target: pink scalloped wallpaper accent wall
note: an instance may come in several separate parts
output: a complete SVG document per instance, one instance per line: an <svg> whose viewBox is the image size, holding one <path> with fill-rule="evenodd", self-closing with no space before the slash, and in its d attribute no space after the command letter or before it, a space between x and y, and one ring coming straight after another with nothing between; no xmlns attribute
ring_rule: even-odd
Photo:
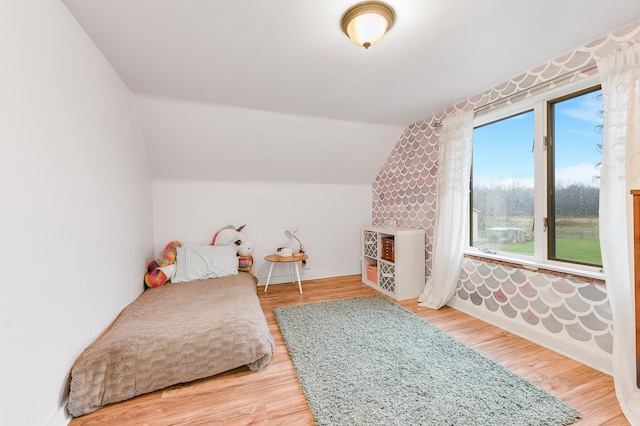
<svg viewBox="0 0 640 426"><path fill-rule="evenodd" d="M373 224L382 225L389 219L395 219L398 226L421 228L425 229L427 244L425 250L425 256L428 272L431 268L431 240L433 236L433 227L435 216L437 160L438 160L438 139L434 131L425 121L419 124L413 124L406 129L373 183L373 199L372 204Z"/></svg>
<svg viewBox="0 0 640 426"><path fill-rule="evenodd" d="M594 352L612 353L613 337L611 308L607 296L605 286L579 282L571 282L564 278L465 258L456 297L461 301L467 302L500 315L507 319L520 322L554 336L564 341L576 342Z"/></svg>
<svg viewBox="0 0 640 426"><path fill-rule="evenodd" d="M511 102L507 97L517 94L518 101L530 96L547 82L570 73L577 72L561 82L549 83L549 87L564 85L592 76L596 72L595 61L621 46L640 39L640 23L608 36L451 107L432 117L407 126L372 185L372 225L383 225L389 220L395 220L398 226L422 228L426 230L425 265L427 277L432 269L432 240L434 231L438 161L439 131L438 123L444 118L459 111L476 109L488 104L499 105ZM612 318L605 286L571 281L554 276L469 259L465 259L456 295L458 303L466 303L485 309L507 321L514 321L593 352L610 355L612 351Z"/></svg>

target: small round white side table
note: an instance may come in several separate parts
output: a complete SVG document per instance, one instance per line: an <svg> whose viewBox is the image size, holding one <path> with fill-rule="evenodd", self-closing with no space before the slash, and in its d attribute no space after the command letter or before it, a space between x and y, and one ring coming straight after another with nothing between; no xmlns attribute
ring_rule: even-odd
<svg viewBox="0 0 640 426"><path fill-rule="evenodd" d="M270 267L264 292L267 292L268 287L269 283L271 277L274 264L279 263L289 263L291 268L292 283L295 283L294 276L294 266L297 279L300 294L303 294L302 289L298 266L298 262L308 259L308 255L304 254L300 256L292 256L284 257L273 254L265 256L265 260L270 262Z"/></svg>

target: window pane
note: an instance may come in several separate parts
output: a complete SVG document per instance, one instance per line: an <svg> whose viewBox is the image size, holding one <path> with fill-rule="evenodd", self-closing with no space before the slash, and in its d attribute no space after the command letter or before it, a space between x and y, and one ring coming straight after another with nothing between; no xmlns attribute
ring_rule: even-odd
<svg viewBox="0 0 640 426"><path fill-rule="evenodd" d="M600 266L602 262L600 253L598 220L599 198L599 183L594 177L599 174L595 167L601 160L600 146L602 142L602 133L598 130L603 121L598 114L603 108L601 94L601 89L550 104L550 115L552 142L550 180L551 189L549 203L549 258L554 259Z"/></svg>
<svg viewBox="0 0 640 426"><path fill-rule="evenodd" d="M534 136L534 115L532 110L524 113L476 128L473 134L473 146L471 232L471 246L489 250L534 255L533 231L534 205L534 156L532 151Z"/></svg>

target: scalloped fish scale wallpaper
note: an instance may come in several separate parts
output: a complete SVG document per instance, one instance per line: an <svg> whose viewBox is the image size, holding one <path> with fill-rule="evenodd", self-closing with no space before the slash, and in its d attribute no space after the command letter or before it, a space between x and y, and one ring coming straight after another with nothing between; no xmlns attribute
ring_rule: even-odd
<svg viewBox="0 0 640 426"><path fill-rule="evenodd" d="M472 97L430 118L410 125L404 131L372 185L372 224L384 225L387 220L395 220L399 226L422 228L426 230L425 266L428 277L432 267L432 240L434 231L439 132L438 123L444 118L459 111L475 109L494 102L499 102L513 94L522 92L518 100L532 95L541 84L572 71L584 70L561 84L566 84L589 77L596 72L595 61L616 49L640 38L640 23L607 36L480 94ZM596 353L611 355L613 342L611 310L604 285L570 281L564 278L465 258L456 295L458 301L475 305L511 321L531 327Z"/></svg>
<svg viewBox="0 0 640 426"><path fill-rule="evenodd" d="M464 263L457 295L460 300L467 301L476 306L482 306L492 312L501 312L505 317L525 322L533 327L542 327L548 332L555 335L564 334L564 340L572 340L584 343L590 342L592 348L611 354L612 346L612 314L604 286L585 283L570 282L559 277L468 259Z"/></svg>

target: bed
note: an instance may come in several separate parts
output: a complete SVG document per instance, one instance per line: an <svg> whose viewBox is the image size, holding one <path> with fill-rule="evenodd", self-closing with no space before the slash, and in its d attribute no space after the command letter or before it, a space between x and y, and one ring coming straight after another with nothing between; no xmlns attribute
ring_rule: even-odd
<svg viewBox="0 0 640 426"><path fill-rule="evenodd" d="M121 401L176 384L207 377L245 365L252 370L260 370L270 361L275 345L259 302L256 291L257 279L246 271L227 277L180 283L171 283L160 287L148 289L122 311L110 328L81 354L72 367L68 411L74 417L92 412L107 404Z"/></svg>

